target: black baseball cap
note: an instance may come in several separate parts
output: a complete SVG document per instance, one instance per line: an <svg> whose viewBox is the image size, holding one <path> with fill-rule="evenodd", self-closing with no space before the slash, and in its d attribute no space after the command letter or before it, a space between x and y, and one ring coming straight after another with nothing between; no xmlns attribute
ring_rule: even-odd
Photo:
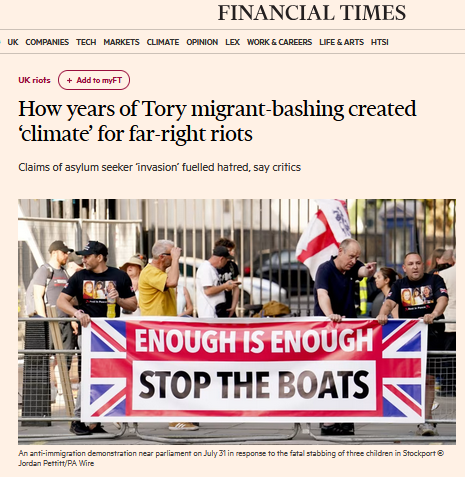
<svg viewBox="0 0 465 477"><path fill-rule="evenodd" d="M104 244L97 241L89 241L82 251L76 251L76 254L79 255L86 256L95 254L96 255L100 255L107 256L108 254L108 249Z"/></svg>
<svg viewBox="0 0 465 477"><path fill-rule="evenodd" d="M214 256L223 257L228 259L233 258L230 254L227 248L223 246L218 246L213 249L213 254Z"/></svg>
<svg viewBox="0 0 465 477"><path fill-rule="evenodd" d="M59 240L57 240L52 243L49 247L49 252L51 253L54 251L61 251L65 253L70 253L74 251L74 249L70 249L63 241Z"/></svg>

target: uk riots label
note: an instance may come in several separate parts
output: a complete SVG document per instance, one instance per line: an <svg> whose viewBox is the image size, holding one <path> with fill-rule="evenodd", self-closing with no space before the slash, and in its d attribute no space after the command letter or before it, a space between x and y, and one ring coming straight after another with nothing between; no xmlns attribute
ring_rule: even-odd
<svg viewBox="0 0 465 477"><path fill-rule="evenodd" d="M374 320L346 320L338 324L315 318L224 320L217 322L159 317L135 320L115 319L95 319L83 332L82 421L138 422L188 420L208 422L223 418L239 422L267 421L272 422L321 422L325 420L359 422L422 422L424 418L424 384L426 364L426 326L420 320L391 320L383 327Z"/></svg>

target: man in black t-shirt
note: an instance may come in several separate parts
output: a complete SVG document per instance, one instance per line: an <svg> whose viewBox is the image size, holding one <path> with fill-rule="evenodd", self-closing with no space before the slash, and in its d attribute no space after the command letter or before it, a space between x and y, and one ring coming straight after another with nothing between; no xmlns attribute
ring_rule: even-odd
<svg viewBox="0 0 465 477"><path fill-rule="evenodd" d="M123 271L106 265L108 253L107 246L97 241L90 241L82 251L77 251L76 254L83 256L83 262L85 269L74 274L70 279L57 300L57 306L69 315L75 317L84 328L90 323L91 318L102 317L107 317L108 303L114 304L115 310L115 317L119 317L122 308L131 312L137 310L137 302L130 277ZM71 423L70 430L77 435L84 435L105 432L99 423L88 427L80 421L76 420ZM80 388L74 416L80 418ZM75 297L77 301L79 309L75 309L72 302Z"/></svg>
<svg viewBox="0 0 465 477"><path fill-rule="evenodd" d="M383 325L387 323L389 315L395 306L399 306L399 318L416 319L421 318L428 326L428 350L441 350L443 342L444 323L432 324L436 320L444 319L444 312L448 303L448 293L443 279L438 275L425 274L423 261L420 255L416 253L410 253L405 256L403 267L406 277L395 282L383 305L377 318L379 323ZM426 375L425 419L432 419L432 408L435 392L434 388L435 380L433 365L433 361L428 359ZM418 425L417 436L437 435L436 427L428 423Z"/></svg>
<svg viewBox="0 0 465 477"><path fill-rule="evenodd" d="M218 314L218 308L217 311L218 317L237 317L235 310L239 301L240 291L239 287L236 287L232 290L225 290L225 303L222 310L220 310ZM217 269L219 280L219 285L223 285L229 281L236 281L239 276L239 270L237 264L232 259L228 259L227 263L223 268ZM220 238L215 243L215 247L222 246L227 248L230 256L234 257L234 254L236 245L234 241L226 238Z"/></svg>
<svg viewBox="0 0 465 477"><path fill-rule="evenodd" d="M365 265L358 259L361 253L361 248L358 242L352 239L345 239L340 245L338 255L320 265L317 271L314 288L315 303L314 316L324 316L329 317L332 321L339 322L344 318L356 318L355 299L355 281L365 277L372 277L376 271L376 262L372 262Z"/></svg>

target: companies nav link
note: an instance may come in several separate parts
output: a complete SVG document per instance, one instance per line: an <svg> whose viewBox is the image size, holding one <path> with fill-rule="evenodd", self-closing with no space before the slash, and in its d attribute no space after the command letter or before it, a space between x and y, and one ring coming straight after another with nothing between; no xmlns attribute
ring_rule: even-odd
<svg viewBox="0 0 465 477"><path fill-rule="evenodd" d="M180 47L184 46L193 47L211 47L219 46L238 47L295 46L362 46L366 45L377 46L389 46L389 38L379 39L372 38L368 40L360 38L320 38L316 39L308 38L291 38L283 37L281 38L189 38L184 39L176 38L150 38L146 39L134 38L78 38L74 39L64 38L27 38L22 41L17 38L8 39L8 46L47 47L51 46L56 47L70 47L74 46L89 47L96 47L100 46L109 47L133 47L142 46L145 44L151 47Z"/></svg>

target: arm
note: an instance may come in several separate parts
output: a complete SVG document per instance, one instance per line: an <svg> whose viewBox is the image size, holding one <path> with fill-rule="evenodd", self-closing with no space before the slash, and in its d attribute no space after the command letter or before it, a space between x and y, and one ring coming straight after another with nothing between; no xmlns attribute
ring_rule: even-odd
<svg viewBox="0 0 465 477"><path fill-rule="evenodd" d="M229 281L223 284L224 285L212 286L208 286L204 287L204 291L207 296L210 296L215 295L227 290L231 291L238 287L238 284L233 281L229 280Z"/></svg>
<svg viewBox="0 0 465 477"><path fill-rule="evenodd" d="M379 324L384 325L388 322L388 315L391 314L392 310L397 307L397 303L393 300L387 299L384 303L377 318Z"/></svg>
<svg viewBox="0 0 465 477"><path fill-rule="evenodd" d="M228 310L226 310L229 311L230 318L233 315L238 304L240 295L240 291L239 287L237 287L233 289L232 294L232 301L231 308Z"/></svg>
<svg viewBox="0 0 465 477"><path fill-rule="evenodd" d="M317 291L319 305L322 310L328 318L335 322L341 322L343 317L339 315L333 313L331 302L328 291L320 287Z"/></svg>
<svg viewBox="0 0 465 477"><path fill-rule="evenodd" d="M178 247L173 247L171 250L171 256L172 260L170 269L167 275L167 279L165 289L172 288L176 288L178 283L179 277L179 260L181 253L181 249Z"/></svg>
<svg viewBox="0 0 465 477"><path fill-rule="evenodd" d="M444 296L437 298L437 303L435 307L435 308L431 314L428 314L423 317L423 321L427 324L432 324L435 318L436 318L442 314L445 310L448 304L448 298Z"/></svg>
<svg viewBox="0 0 465 477"><path fill-rule="evenodd" d="M358 272L358 277L361 278L367 277L368 278L372 277L376 272L377 266L377 262L370 262L363 266L361 267Z"/></svg>
<svg viewBox="0 0 465 477"><path fill-rule="evenodd" d="M34 284L33 288L34 300L35 308L36 312L39 316L46 317L46 312L44 300L45 290L45 286L39 285Z"/></svg>
<svg viewBox="0 0 465 477"><path fill-rule="evenodd" d="M184 296L186 300L186 306L184 312L183 310L183 314L185 314L191 316L193 315L193 305L188 289L185 287L183 287Z"/></svg>
<svg viewBox="0 0 465 477"><path fill-rule="evenodd" d="M116 300L116 304L117 304L122 308L128 311L133 312L137 310L137 299L134 295L133 297L125 298L125 299L118 297Z"/></svg>
<svg viewBox="0 0 465 477"><path fill-rule="evenodd" d="M132 296L127 298L120 298L118 290L114 288L109 292L108 297L111 298L115 299L115 303L121 307L122 308L131 312L133 312L137 310L137 300L136 296Z"/></svg>
<svg viewBox="0 0 465 477"><path fill-rule="evenodd" d="M85 327L90 323L90 316L80 310L76 310L72 305L73 297L62 292L59 296L57 302L57 307L61 309L65 313L69 315L70 317L74 317L80 320L82 326ZM77 331L75 327L72 324L73 328L73 332Z"/></svg>

